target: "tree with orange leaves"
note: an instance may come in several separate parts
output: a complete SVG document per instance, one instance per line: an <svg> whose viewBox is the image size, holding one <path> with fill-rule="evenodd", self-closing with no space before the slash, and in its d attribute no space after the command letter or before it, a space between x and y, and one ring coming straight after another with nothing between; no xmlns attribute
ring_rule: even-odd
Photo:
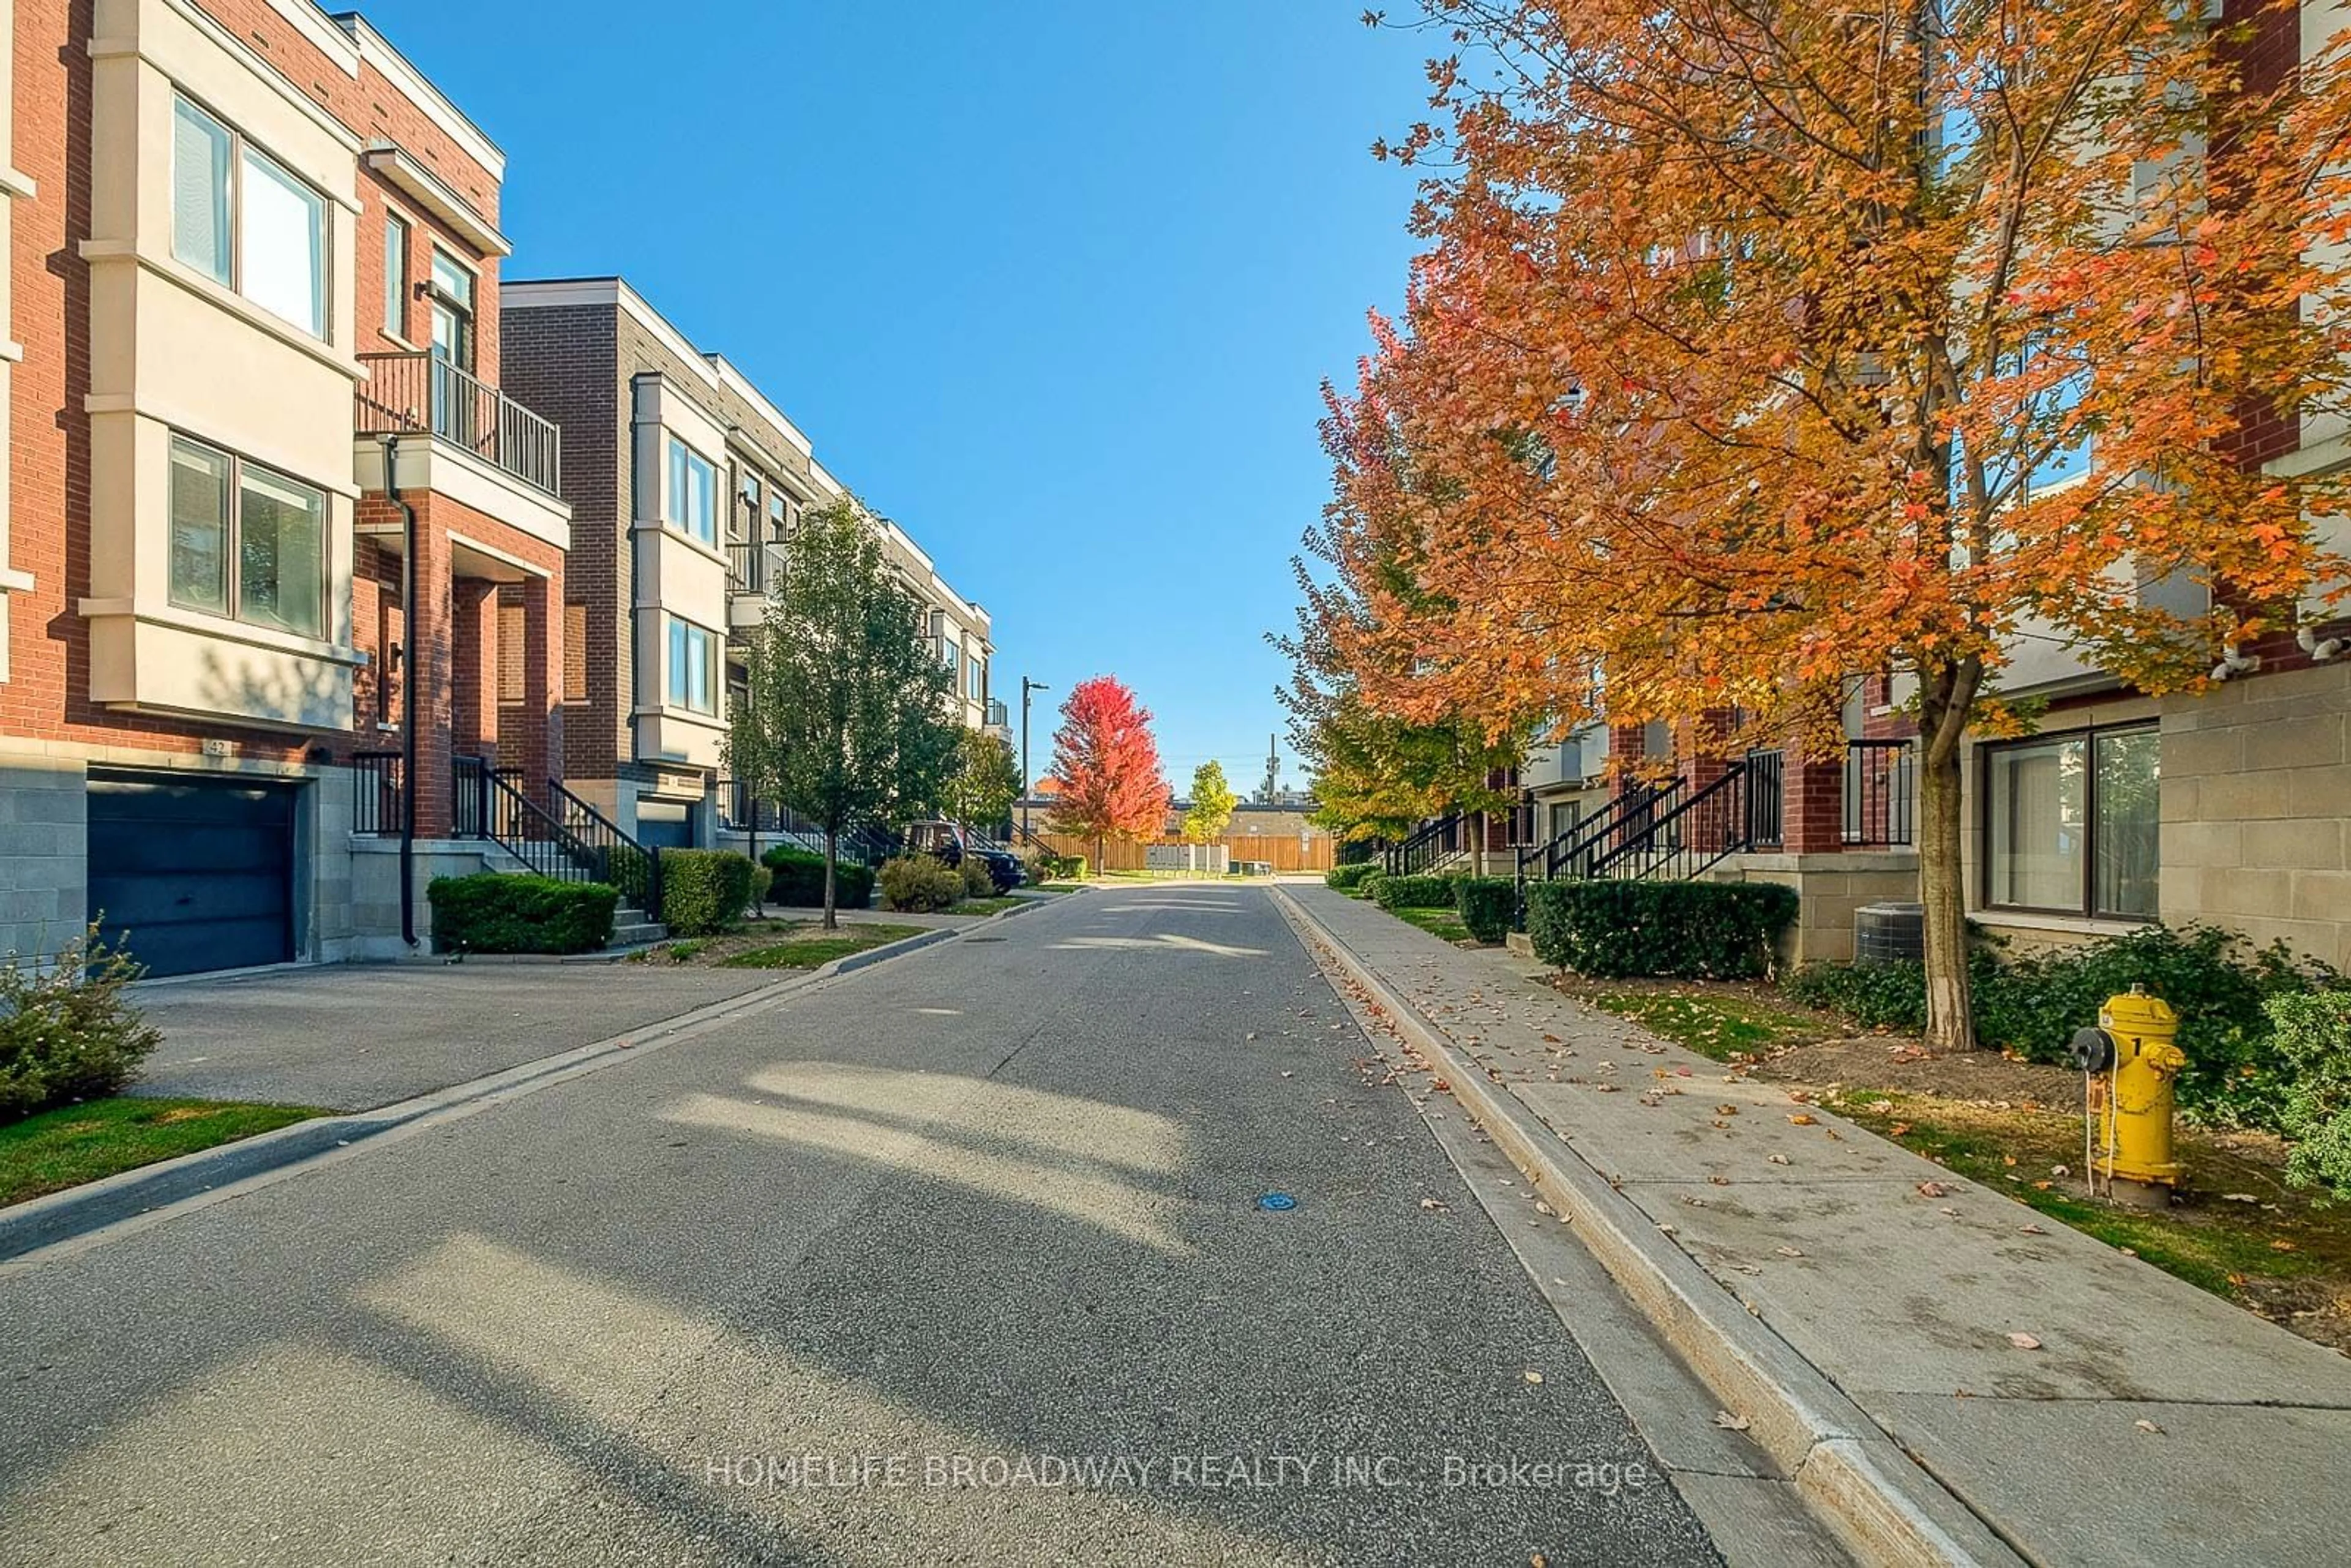
<svg viewBox="0 0 2351 1568"><path fill-rule="evenodd" d="M2282 81L2262 74L2273 48L2296 53L2298 7L2231 0L2216 21L2179 0L1429 0L1456 52L1430 67L1440 117L1382 152L1420 164L1448 154L1415 214L1425 240L1401 323L1385 327L1344 413L1332 559L1369 609L1330 628L1369 701L1405 717L1458 711L1473 700L1573 725L1742 715L1741 727L1822 749L1837 743L1832 694L1854 674L1888 671L1916 695L1931 1042L1970 1045L1960 873L1960 738L2021 722L2001 699L2001 675L2021 636L2054 636L2145 692L2195 689L2242 641L2282 627L2299 598L2336 603L2346 564L2314 521L2340 515L2340 476L2265 473L2244 455L2251 423L2268 416L2343 422L2351 229L2351 86L2338 42Z"/></svg>
<svg viewBox="0 0 2351 1568"><path fill-rule="evenodd" d="M1131 689L1113 676L1096 676L1075 684L1063 704L1050 777L1057 788L1050 821L1054 831L1093 840L1096 871L1101 870L1106 839L1131 841L1159 833L1173 793L1162 775L1160 760L1150 728L1151 714L1137 704Z"/></svg>

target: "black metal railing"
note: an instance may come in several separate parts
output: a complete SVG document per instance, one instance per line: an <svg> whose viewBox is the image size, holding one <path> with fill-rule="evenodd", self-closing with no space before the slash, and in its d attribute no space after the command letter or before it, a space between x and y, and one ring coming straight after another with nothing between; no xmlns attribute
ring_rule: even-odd
<svg viewBox="0 0 2351 1568"><path fill-rule="evenodd" d="M1779 749L1750 751L1746 759L1747 841L1755 848L1778 848L1784 844L1785 799L1785 755Z"/></svg>
<svg viewBox="0 0 2351 1568"><path fill-rule="evenodd" d="M768 594L783 584L786 570L786 546L778 540L731 541L727 547L729 589L734 593Z"/></svg>
<svg viewBox="0 0 2351 1568"><path fill-rule="evenodd" d="M1914 747L1909 739L1849 740L1844 765L1843 840L1848 845L1859 847L1907 846L1915 842L1916 782Z"/></svg>
<svg viewBox="0 0 2351 1568"><path fill-rule="evenodd" d="M357 357L369 376L355 388L355 432L360 434L426 433L466 450L551 496L559 496L560 429L441 355L421 351L363 353Z"/></svg>
<svg viewBox="0 0 2351 1568"><path fill-rule="evenodd" d="M548 782L552 813L569 842L583 852L590 878L618 888L624 902L661 918L663 873L660 854L636 840L559 781L550 779Z"/></svg>
<svg viewBox="0 0 2351 1568"><path fill-rule="evenodd" d="M453 831L458 838L481 838L495 843L530 873L570 883L601 882L619 889L624 904L656 913L660 909L661 869L659 858L556 781L548 781L553 811L531 799L518 784L519 769L496 769L482 758L459 756L452 761Z"/></svg>
<svg viewBox="0 0 2351 1568"><path fill-rule="evenodd" d="M1639 831L1594 859L1587 874L1604 879L1683 880L1692 879L1726 857L1750 848L1747 761L1743 759L1729 763L1722 774L1694 792L1686 794L1667 809L1653 811Z"/></svg>
<svg viewBox="0 0 2351 1568"><path fill-rule="evenodd" d="M1683 780L1678 776L1660 785L1629 781L1602 809L1569 826L1547 842L1526 851L1520 855L1520 876L1542 880L1591 876L1595 861L1640 838L1661 811L1669 810L1683 789Z"/></svg>
<svg viewBox="0 0 2351 1568"><path fill-rule="evenodd" d="M1463 851L1464 815L1456 813L1430 821L1385 853L1384 871L1391 875L1416 875L1431 870Z"/></svg>
<svg viewBox="0 0 2351 1568"><path fill-rule="evenodd" d="M362 751L350 758L354 787L352 832L371 836L398 835L404 822L404 758L398 751Z"/></svg>

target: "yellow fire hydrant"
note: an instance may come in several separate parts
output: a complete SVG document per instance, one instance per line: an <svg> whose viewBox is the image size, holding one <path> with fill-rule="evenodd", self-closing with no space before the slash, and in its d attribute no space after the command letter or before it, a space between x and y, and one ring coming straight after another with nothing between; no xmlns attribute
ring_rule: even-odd
<svg viewBox="0 0 2351 1568"><path fill-rule="evenodd" d="M2179 1019L2168 1004L2135 985L2128 994L2111 997L2099 1011L2097 1028L2080 1030L2074 1040L2074 1061L2092 1078L2088 1105L2089 1130L2103 1134L2090 1157L2092 1181L2104 1176L2109 1197L2134 1207L2168 1207L2182 1171L2173 1156L2174 1079L2188 1059L2176 1043Z"/></svg>

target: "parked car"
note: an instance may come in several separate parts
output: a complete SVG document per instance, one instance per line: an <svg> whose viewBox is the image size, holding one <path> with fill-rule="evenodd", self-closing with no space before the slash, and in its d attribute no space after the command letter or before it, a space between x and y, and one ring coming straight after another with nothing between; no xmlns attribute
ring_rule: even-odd
<svg viewBox="0 0 2351 1568"><path fill-rule="evenodd" d="M1020 859L1008 850L973 843L957 824L936 819L910 824L904 832L904 852L932 855L951 868L959 868L967 855L977 857L987 868L997 890L1001 894L1019 885L1026 876Z"/></svg>

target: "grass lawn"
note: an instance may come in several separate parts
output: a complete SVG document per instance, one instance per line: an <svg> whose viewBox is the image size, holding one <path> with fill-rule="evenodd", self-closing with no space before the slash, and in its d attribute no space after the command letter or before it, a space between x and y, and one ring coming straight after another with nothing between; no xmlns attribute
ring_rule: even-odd
<svg viewBox="0 0 2351 1568"><path fill-rule="evenodd" d="M1816 1019L1744 997L1725 994L1641 989L1598 991L1584 998L1594 1005L1638 1023L1658 1035L1716 1061L1728 1061L1741 1056L1761 1055L1775 1048L1817 1038L1822 1030Z"/></svg>
<svg viewBox="0 0 2351 1568"><path fill-rule="evenodd" d="M967 899L955 905L946 913L962 915L991 915L1019 905L1027 901L1009 894L981 898Z"/></svg>
<svg viewBox="0 0 2351 1568"><path fill-rule="evenodd" d="M900 925L862 923L845 925L831 935L817 932L797 936L786 941L744 949L717 960L722 967L761 968L816 968L833 960L923 933L924 927Z"/></svg>
<svg viewBox="0 0 2351 1568"><path fill-rule="evenodd" d="M1397 908L1389 912L1397 917L1447 941L1458 943L1469 941L1470 934L1457 911L1449 908Z"/></svg>
<svg viewBox="0 0 2351 1568"><path fill-rule="evenodd" d="M47 1111L0 1128L0 1205L15 1204L161 1160L205 1149L329 1113L308 1107L194 1100L111 1097Z"/></svg>

